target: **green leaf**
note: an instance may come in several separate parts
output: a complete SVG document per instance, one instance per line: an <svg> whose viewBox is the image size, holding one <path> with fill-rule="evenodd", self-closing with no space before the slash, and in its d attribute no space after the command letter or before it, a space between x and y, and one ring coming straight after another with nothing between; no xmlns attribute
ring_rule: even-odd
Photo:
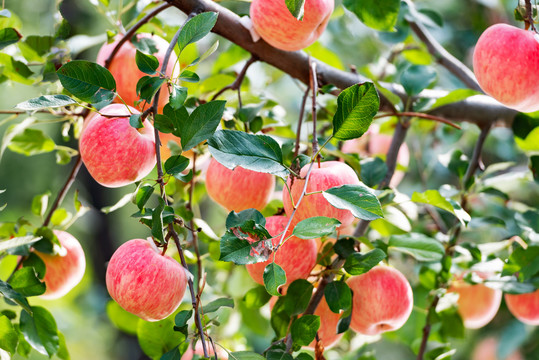
<svg viewBox="0 0 539 360"><path fill-rule="evenodd" d="M265 287L269 294L276 296L280 296L278 288L286 283L286 274L282 267L277 264L273 262L268 264L264 270L263 277Z"/></svg>
<svg viewBox="0 0 539 360"><path fill-rule="evenodd" d="M139 321L137 329L137 336L140 347L146 355L153 359L159 359L164 354L176 348L184 341L185 337L184 335L174 330L175 322L172 316L157 322Z"/></svg>
<svg viewBox="0 0 539 360"><path fill-rule="evenodd" d="M52 315L43 307L34 306L32 309L33 316L29 314L25 311L21 311L20 318L20 329L28 343L41 354L51 356L57 353L60 346L57 325Z"/></svg>
<svg viewBox="0 0 539 360"><path fill-rule="evenodd" d="M31 235L29 236L17 237L0 241L0 252L10 249L18 247L23 245L27 245L32 244L42 239Z"/></svg>
<svg viewBox="0 0 539 360"><path fill-rule="evenodd" d="M539 273L539 245L529 245L527 249L520 247L515 248L510 257L510 262L516 264L520 267L519 272L519 277L523 280L528 280L535 276L535 275Z"/></svg>
<svg viewBox="0 0 539 360"><path fill-rule="evenodd" d="M360 137L367 131L374 117L378 111L380 103L378 94L373 83L363 83L354 85L342 91L338 97L337 104L337 110L333 119L333 136L340 140L348 140Z"/></svg>
<svg viewBox="0 0 539 360"><path fill-rule="evenodd" d="M158 52L158 50L156 42L153 37L143 37L133 36L130 41L133 45L135 48L144 53L149 54L153 54Z"/></svg>
<svg viewBox="0 0 539 360"><path fill-rule="evenodd" d="M286 178L289 172L283 164L283 158L282 151L279 145L272 137L264 135L252 135L241 131L219 130L208 140L209 149L213 157L220 163L230 169L240 166L249 170L273 174L282 178Z"/></svg>
<svg viewBox="0 0 539 360"><path fill-rule="evenodd" d="M348 285L343 281L333 281L328 284L324 290L324 295L327 303L331 311L338 314L342 310L347 310L351 308L352 304L352 293Z"/></svg>
<svg viewBox="0 0 539 360"><path fill-rule="evenodd" d="M31 252L26 258L23 262L23 267L26 267L33 268L36 274L39 279L43 279L45 275L46 271L46 266L43 260L37 255L33 252Z"/></svg>
<svg viewBox="0 0 539 360"><path fill-rule="evenodd" d="M283 349L277 347L269 350L266 354L266 359L269 360L293 360L293 359L292 355L288 353Z"/></svg>
<svg viewBox="0 0 539 360"><path fill-rule="evenodd" d="M63 87L75 96L84 101L92 103L98 103L109 102L113 100L116 87L116 83L111 73L105 68L95 63L83 60L73 60L63 65L57 72L60 81Z"/></svg>
<svg viewBox="0 0 539 360"><path fill-rule="evenodd" d="M136 129L140 129L144 127L142 120L142 114L138 113L140 114L133 114L129 116L129 122L130 126Z"/></svg>
<svg viewBox="0 0 539 360"><path fill-rule="evenodd" d="M55 149L56 145L52 139L41 130L26 128L23 132L18 134L13 137L8 145L8 147L11 151L28 156L36 155L53 151Z"/></svg>
<svg viewBox="0 0 539 360"><path fill-rule="evenodd" d="M449 212L456 216L459 221L464 225L468 223L471 219L470 215L464 211L458 203L451 199L447 199L440 194L437 190L428 190L423 193L414 192L411 200L415 202L428 204L439 208Z"/></svg>
<svg viewBox="0 0 539 360"><path fill-rule="evenodd" d="M18 342L18 334L11 322L6 316L0 314L0 349L3 349L13 355L15 353Z"/></svg>
<svg viewBox="0 0 539 360"><path fill-rule="evenodd" d="M64 360L70 360L70 356L67 347L65 337L59 330L58 334L59 338L59 347L58 351L56 355L59 359Z"/></svg>
<svg viewBox="0 0 539 360"><path fill-rule="evenodd" d="M142 321L139 317L125 310L113 300L110 300L106 306L106 312L112 324L122 331L130 335L136 335L136 332L139 320Z"/></svg>
<svg viewBox="0 0 539 360"><path fill-rule="evenodd" d="M341 258L345 259L353 253L355 252L355 240L352 238L344 238L337 240L337 241L334 246L334 250L336 254L338 254Z"/></svg>
<svg viewBox="0 0 539 360"><path fill-rule="evenodd" d="M337 227L341 226L341 222L336 219L320 216L306 219L299 222L294 228L293 235L299 238L304 239L313 239L325 236L328 236L334 233Z"/></svg>
<svg viewBox="0 0 539 360"><path fill-rule="evenodd" d="M101 208L100 211L106 214L113 212L123 207L131 202L132 198L132 194L130 193L125 195L116 203L114 205Z"/></svg>
<svg viewBox="0 0 539 360"><path fill-rule="evenodd" d="M356 252L347 257L344 266L345 271L351 275L360 275L365 273L377 265L386 258L386 253L382 250L377 248L363 254Z"/></svg>
<svg viewBox="0 0 539 360"><path fill-rule="evenodd" d="M271 299L271 295L267 293L264 286L256 286L248 291L242 299L248 309L257 309L261 307L267 303Z"/></svg>
<svg viewBox="0 0 539 360"><path fill-rule="evenodd" d="M268 259L269 251L255 251L262 246L263 250L268 249L271 245L271 241L257 241L252 243L245 239L239 238L230 230L228 230L221 239L220 244L220 256L219 260L232 262L238 265L242 265L255 263L265 261ZM270 238L269 233L268 234L267 238Z"/></svg>
<svg viewBox="0 0 539 360"><path fill-rule="evenodd" d="M232 352L230 358L230 359L239 360L262 360L266 359L262 356L256 353L247 351L241 351L237 352Z"/></svg>
<svg viewBox="0 0 539 360"><path fill-rule="evenodd" d="M137 206L141 211L144 207L144 206L151 196L155 190L153 186L149 185L143 185L138 189L134 199Z"/></svg>
<svg viewBox="0 0 539 360"><path fill-rule="evenodd" d="M530 169L532 172L534 180L537 183L539 183L539 155L532 155L534 156L530 156Z"/></svg>
<svg viewBox="0 0 539 360"><path fill-rule="evenodd" d="M164 168L166 173L174 176L180 173L186 169L190 162L189 158L179 155L175 156L172 156L165 161Z"/></svg>
<svg viewBox="0 0 539 360"><path fill-rule="evenodd" d="M343 5L352 12L366 25L377 30L384 31L393 31L397 22L400 6L400 0L344 0Z"/></svg>
<svg viewBox="0 0 539 360"><path fill-rule="evenodd" d="M242 211L238 213L232 210L228 215L225 224L226 228L229 229L242 226L246 222L250 220L254 221L254 223L262 226L266 226L266 219L258 210L254 209L248 209Z"/></svg>
<svg viewBox="0 0 539 360"><path fill-rule="evenodd" d="M432 109L446 105L464 100L471 96L482 94L479 92L474 90L468 89L458 89L452 91L447 95L437 99L431 107Z"/></svg>
<svg viewBox="0 0 539 360"><path fill-rule="evenodd" d="M180 80L183 81L192 83L196 83L200 81L200 77L194 72L188 70L184 70L180 75Z"/></svg>
<svg viewBox="0 0 539 360"><path fill-rule="evenodd" d="M24 309L27 313L32 313L32 309L29 304L26 298L21 294L14 290L9 283L0 280L0 292L5 298L10 300L16 303Z"/></svg>
<svg viewBox="0 0 539 360"><path fill-rule="evenodd" d="M37 275L35 270L31 267L23 267L15 272L11 278L9 282L13 289L24 296L34 296L41 295L45 292L46 288L45 283L41 282Z"/></svg>
<svg viewBox="0 0 539 360"><path fill-rule="evenodd" d="M136 87L136 91L138 96L143 100L146 100L149 104L157 92L161 87L166 80L165 78L148 76L144 76L138 80Z"/></svg>
<svg viewBox="0 0 539 360"><path fill-rule="evenodd" d="M388 244L390 248L413 256L416 260L429 262L441 260L445 253L444 246L437 240L420 233L408 233L410 234L394 235L390 237Z"/></svg>
<svg viewBox="0 0 539 360"><path fill-rule="evenodd" d="M175 116L178 131L173 133L180 137L183 151L186 151L194 147L214 134L216 129L220 122L224 112L226 101L217 100L206 103L199 106L194 110L188 118L181 116ZM164 112L165 115L169 116L169 112L174 110L170 107L166 106Z"/></svg>
<svg viewBox="0 0 539 360"><path fill-rule="evenodd" d="M424 66L418 65L412 65L404 70L400 77L400 81L408 95L413 96L419 94L423 90L429 86L436 78L436 71L431 67Z"/></svg>
<svg viewBox="0 0 539 360"><path fill-rule="evenodd" d="M342 314L338 322L337 327L337 334L339 334L343 333L349 329L351 323L352 313L352 309L349 309Z"/></svg>
<svg viewBox="0 0 539 360"><path fill-rule="evenodd" d="M207 304L207 305L203 306L203 313L206 314L214 312L218 310L222 307L227 307L234 308L234 300L231 298L221 298L214 300Z"/></svg>
<svg viewBox="0 0 539 360"><path fill-rule="evenodd" d="M137 66L140 71L149 75L154 75L159 66L159 60L154 56L145 54L137 49L136 51L135 59Z"/></svg>
<svg viewBox="0 0 539 360"><path fill-rule="evenodd" d="M301 353L294 359L297 360L314 360L312 356L306 353Z"/></svg>
<svg viewBox="0 0 539 360"><path fill-rule="evenodd" d="M186 87L182 87L174 83L175 84L172 84L170 93L169 98L169 104L172 108L172 109L176 110L182 107L184 103L187 98L188 93L188 89Z"/></svg>
<svg viewBox="0 0 539 360"><path fill-rule="evenodd" d="M4 53L0 53L0 67L3 69L1 74L4 79L6 78L26 85L30 85L35 81L29 77L33 75L33 73L26 64L22 62L15 59L9 55Z"/></svg>
<svg viewBox="0 0 539 360"><path fill-rule="evenodd" d="M298 279L291 283L288 288L286 295L284 298L284 309L288 316L293 316L298 315L302 313L306 310L313 293L313 285L305 279Z"/></svg>
<svg viewBox="0 0 539 360"><path fill-rule="evenodd" d="M381 205L372 189L361 183L358 185L345 185L337 187L334 187L322 192L325 199L333 206L339 209L343 209L350 210L355 217L364 220L374 220L383 217Z"/></svg>
<svg viewBox="0 0 539 360"><path fill-rule="evenodd" d="M215 24L217 20L218 14L215 12L204 12L190 19L184 26L181 31L177 42L179 47L180 53L188 45L197 41L203 38L211 31Z"/></svg>
<svg viewBox="0 0 539 360"><path fill-rule="evenodd" d="M306 346L310 344L315 338L316 334L320 327L320 317L316 315L304 315L292 323L291 332L291 336L293 341L299 345Z"/></svg>
<svg viewBox="0 0 539 360"><path fill-rule="evenodd" d="M22 37L22 36L16 29L12 28L3 28L5 29L0 29L0 50L10 45L18 42Z"/></svg>
<svg viewBox="0 0 539 360"><path fill-rule="evenodd" d="M184 310L175 315L175 323L174 330L184 334L186 338L188 335L188 327L187 323L192 316L193 314L193 310Z"/></svg>
<svg viewBox="0 0 539 360"><path fill-rule="evenodd" d="M15 107L22 110L32 111L39 110L47 108L54 108L67 106L71 105L78 104L78 102L70 97L65 95L42 95L42 96L25 101L16 105Z"/></svg>
<svg viewBox="0 0 539 360"><path fill-rule="evenodd" d="M291 14L298 20L302 20L304 15L304 10L305 0L285 0L286 5Z"/></svg>

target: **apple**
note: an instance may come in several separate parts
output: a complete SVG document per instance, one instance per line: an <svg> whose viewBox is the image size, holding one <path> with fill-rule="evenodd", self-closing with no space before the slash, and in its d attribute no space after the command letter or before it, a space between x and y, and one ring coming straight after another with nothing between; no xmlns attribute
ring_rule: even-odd
<svg viewBox="0 0 539 360"><path fill-rule="evenodd" d="M180 305L187 286L187 276L183 267L172 258L166 255L162 255L160 251L151 240L133 239L123 244L116 250L108 264L106 275L106 283L109 294L123 309L138 316L146 321L156 321L164 319L173 313Z"/></svg>
<svg viewBox="0 0 539 360"><path fill-rule="evenodd" d="M356 185L360 184L358 177L354 170L346 164L338 161L327 161L319 165L314 163L310 176L306 191L307 193L327 190L330 188L347 184ZM324 198L322 194L305 195L294 216L294 223L311 217L320 216L335 218L341 222L344 227L350 225L354 220L353 214L348 210L338 209L334 207ZM305 182L304 179L295 179L292 186L290 177L287 182L290 193L284 189L283 194L283 204L287 216L291 216L293 211L293 207L290 196L296 205L303 190ZM310 165L308 164L301 169L300 174L302 178L306 176Z"/></svg>
<svg viewBox="0 0 539 360"><path fill-rule="evenodd" d="M224 166L212 158L206 173L206 190L211 199L212 199L229 211L234 211L238 212L252 208L261 210L267 205L269 201L275 186L275 179L273 175L266 173L257 172L245 169L239 166L232 170Z"/></svg>
<svg viewBox="0 0 539 360"><path fill-rule="evenodd" d="M473 56L473 68L479 84L484 91L498 101L507 106L522 112L531 112L539 110L539 62L539 35L532 31L528 31L506 24L496 24L486 29L477 41Z"/></svg>
<svg viewBox="0 0 539 360"><path fill-rule="evenodd" d="M472 353L471 360L502 360L497 357L498 350L498 345L499 343L497 339L493 337L487 337L479 342L475 347ZM517 350L504 359L507 360L523 360L523 357L519 351Z"/></svg>
<svg viewBox="0 0 539 360"><path fill-rule="evenodd" d="M75 287L82 279L85 272L86 265L84 252L78 240L70 234L64 231L54 230L54 233L60 242L61 246L66 250L54 255L48 254L37 251L34 252L44 261L46 268L45 276L43 280L46 285L46 292L40 296L44 299L56 299L65 295Z"/></svg>
<svg viewBox="0 0 539 360"><path fill-rule="evenodd" d="M135 58L136 54L136 48L130 41L126 41L116 54L110 64L109 69L115 79L117 92L122 99L130 106L135 106L135 103L139 98L136 93L136 86L139 79L148 75L140 71L137 66ZM158 71L160 71L169 43L161 37L147 33L136 34L137 40L146 39L152 39L158 52L153 54L159 61ZM117 40L109 44L105 43L98 52L96 62L103 66L115 47L119 40ZM161 113L163 108L169 101L169 91L166 83L162 85L158 106L158 112ZM174 66L177 60L176 56L173 52L169 60L165 74L170 77L173 76ZM138 107L141 111L144 101ZM116 99L117 103L122 100Z"/></svg>
<svg viewBox="0 0 539 360"><path fill-rule="evenodd" d="M530 293L520 294L505 294L505 301L510 311L517 319L526 324L535 326L539 325L539 288L535 291Z"/></svg>
<svg viewBox="0 0 539 360"><path fill-rule="evenodd" d="M453 281L448 289L448 293L456 293L460 295L457 301L458 311L463 321L466 328L473 329L481 328L491 321L495 316L500 306L502 297L502 291L490 288L482 284L477 284L473 285L465 282L461 276ZM479 272L474 272L485 280L489 274L484 274Z"/></svg>
<svg viewBox="0 0 539 360"><path fill-rule="evenodd" d="M253 0L250 9L250 15L253 26L257 33L268 43L276 48L287 51L293 51L300 50L312 44L321 36L327 25L334 8L334 0L306 0L304 8L304 16L302 20L296 19L287 8L284 0Z"/></svg>
<svg viewBox="0 0 539 360"><path fill-rule="evenodd" d="M189 346L188 350L182 355L181 360L191 360L196 353L201 359L204 358L204 353L202 343L198 340L194 350ZM227 360L228 358L228 353L223 349L219 345L215 345L218 359ZM208 341L206 347L210 356L210 359L215 359L214 352L212 345Z"/></svg>
<svg viewBox="0 0 539 360"><path fill-rule="evenodd" d="M346 281L353 293L353 304L351 324L350 326L354 331L366 335L377 335L384 332L397 330L403 326L409 317L411 313L413 305L413 296L412 289L404 275L394 268L383 265L378 265L366 273L358 276L353 276Z"/></svg>
<svg viewBox="0 0 539 360"><path fill-rule="evenodd" d="M156 163L155 154L155 148L154 127L145 119L144 128L136 129L129 124L129 111L134 114L139 113L136 109L122 105L125 110L125 116L109 117L98 114L88 119L79 141L79 148L82 160L92 177L100 184L107 187L121 187L142 179L152 170ZM112 104L102 109L101 113L106 114L110 113L117 114L117 105Z"/></svg>
<svg viewBox="0 0 539 360"><path fill-rule="evenodd" d="M304 240L294 236L289 239L279 248L275 254L275 263L281 266L286 273L287 281L285 287L295 280L300 279L306 279L315 265L317 258L317 243L315 239ZM266 219L266 228L271 235L275 237L271 240L274 247L278 244L281 238L281 234L284 230L289 219L283 216L271 216ZM263 279L264 268L273 261L273 252L267 261L246 265L246 269L254 281L262 285L264 284ZM285 237L285 238L292 234L293 229L291 225Z"/></svg>
<svg viewBox="0 0 539 360"><path fill-rule="evenodd" d="M374 123L362 137L350 140L344 142L341 150L345 153L356 153L363 157L367 157L381 155L387 155L392 141L392 136L387 134L381 134L379 131L379 126ZM401 146L397 155L397 164L406 167L409 165L410 155L409 149L405 142ZM397 187L404 177L406 173L400 170L396 170L390 182L390 187Z"/></svg>

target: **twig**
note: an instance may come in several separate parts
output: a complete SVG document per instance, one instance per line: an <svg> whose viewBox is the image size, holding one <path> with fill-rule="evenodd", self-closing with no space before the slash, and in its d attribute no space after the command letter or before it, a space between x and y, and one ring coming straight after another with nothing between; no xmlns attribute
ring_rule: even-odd
<svg viewBox="0 0 539 360"><path fill-rule="evenodd" d="M164 3L145 16L140 20L132 27L128 31L119 41L116 45L104 64L104 67L108 69L112 60L117 53L121 47L125 42L130 40L138 29L153 18L158 14L164 10L172 6L172 4Z"/></svg>
<svg viewBox="0 0 539 360"><path fill-rule="evenodd" d="M386 157L386 162L388 170L385 177L379 184L378 188L382 189L388 187L396 169L397 163L397 158L400 148L404 142L405 137L409 126L409 119L404 119L398 122L393 136L391 144Z"/></svg>
<svg viewBox="0 0 539 360"><path fill-rule="evenodd" d="M419 118L432 120L446 124L455 128L461 130L461 126L441 117L436 116L418 112L398 112L396 113L383 113L375 116L374 119L393 116L398 117L415 117Z"/></svg>
<svg viewBox="0 0 539 360"><path fill-rule="evenodd" d="M301 129L304 116L306 102L310 91L310 87L308 86L303 96L298 121L296 135L296 140L294 154L294 159L297 158L298 154L299 154L300 140ZM291 165L294 166L294 164Z"/></svg>
<svg viewBox="0 0 539 360"><path fill-rule="evenodd" d="M313 128L312 151L314 157L318 152L318 142L316 129L317 119L317 103L316 101L318 89L317 72L316 67L316 63L309 61L310 69L310 81L309 83L312 90L312 116ZM319 161L319 156L315 156L318 158L314 161Z"/></svg>
<svg viewBox="0 0 539 360"><path fill-rule="evenodd" d="M479 166L480 168L482 150L484 146L485 141L491 128L490 125L482 128L478 139L473 152L472 157L469 163L467 170L463 179L464 187L468 183Z"/></svg>
<svg viewBox="0 0 539 360"><path fill-rule="evenodd" d="M532 7L531 0L525 0L526 10L526 18L525 16L526 29L531 28L531 30L537 33L537 29L535 28L533 16L533 11Z"/></svg>
<svg viewBox="0 0 539 360"><path fill-rule="evenodd" d="M259 59L256 56L252 55L248 61L247 61L242 69L233 83L229 85L224 87L220 90L213 96L211 100L215 100L215 99L226 91L229 90L238 90L239 101L240 103L240 109L241 107L241 97L240 93L241 85L246 75L248 68Z"/></svg>
<svg viewBox="0 0 539 360"><path fill-rule="evenodd" d="M418 352L417 359L418 360L422 360L426 349L426 347L430 333L431 329L430 318L431 311L434 311L439 301L440 297L436 294L432 302L429 307L427 315L427 319L424 327L423 328L423 332L421 344Z"/></svg>
<svg viewBox="0 0 539 360"><path fill-rule="evenodd" d="M200 282L202 279L202 266L198 244L198 238L197 233L193 219L190 219L190 229L192 236L192 243L193 243L197 260L197 268L198 272L197 285L197 293L200 293ZM193 176L190 183L189 196L188 202L186 206L188 210L192 211L192 206L193 196L195 184L196 162L196 152L193 152L193 166L192 168Z"/></svg>

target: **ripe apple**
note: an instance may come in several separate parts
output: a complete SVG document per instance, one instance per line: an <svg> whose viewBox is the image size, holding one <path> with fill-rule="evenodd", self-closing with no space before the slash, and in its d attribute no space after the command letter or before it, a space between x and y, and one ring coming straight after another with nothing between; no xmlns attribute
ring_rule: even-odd
<svg viewBox="0 0 539 360"><path fill-rule="evenodd" d="M539 289L531 293L519 294L505 294L505 301L510 311L517 319L526 324L535 326L539 325Z"/></svg>
<svg viewBox="0 0 539 360"><path fill-rule="evenodd" d="M228 210L239 212L251 208L262 210L268 203L275 186L275 179L273 175L266 173L251 171L238 166L233 170L227 168L212 158L206 173L206 187L208 195L216 202Z"/></svg>
<svg viewBox="0 0 539 360"><path fill-rule="evenodd" d="M314 43L321 35L326 27L334 8L334 0L306 0L304 8L304 16L302 20L298 20L291 14L286 6L285 1L277 0L253 0L250 9L250 16L255 30L266 42L276 48L287 51L293 51L300 50Z"/></svg>
<svg viewBox="0 0 539 360"><path fill-rule="evenodd" d="M40 296L44 299L57 299L67 294L72 289L82 280L85 270L86 265L84 252L78 240L70 234L64 231L54 230L54 233L57 237L65 251L59 254L53 255L35 251L35 252L44 262L46 266L46 272L43 280L46 285L46 292Z"/></svg>
<svg viewBox="0 0 539 360"><path fill-rule="evenodd" d="M347 282L350 288L353 292L353 301L352 318L350 327L355 331L365 335L376 335L388 331L393 331L398 329L404 325L411 313L413 305L413 295L411 287L404 275L394 268L383 265L378 265L367 272L367 273L349 278Z"/></svg>
<svg viewBox="0 0 539 360"><path fill-rule="evenodd" d="M304 240L293 236L284 243L277 251L275 255L275 263L281 266L286 273L287 281L285 287L295 280L300 279L306 279L316 263L317 255L317 243L315 239ZM266 219L266 228L271 235L276 236L272 240L274 247L279 243L281 236L277 236L284 231L289 218L282 216L271 216ZM255 282L263 285L263 275L265 267L272 262L273 256L273 252L267 261L253 264L246 265L246 269ZM293 229L289 228L285 238L291 234Z"/></svg>
<svg viewBox="0 0 539 360"><path fill-rule="evenodd" d="M191 360L195 354L201 357L199 358L204 358L204 353L202 344L199 340L196 344L194 351L190 346L186 352L182 355L181 360ZM228 358L228 353L220 347L221 346L216 345L216 350L218 359L227 360ZM206 347L210 356L210 359L215 359L213 348L211 344L207 342L207 346Z"/></svg>
<svg viewBox="0 0 539 360"><path fill-rule="evenodd" d="M377 124L373 124L365 134L359 138L350 140L343 142L342 151L346 153L355 153L367 157L379 155L387 155L392 141L392 136L387 134L381 134L379 131L379 127ZM409 165L410 157L409 147L404 143L403 143L397 155L397 164L406 167ZM390 185L392 187L397 187L404 177L406 173L400 170L396 170L391 180Z"/></svg>
<svg viewBox="0 0 539 360"><path fill-rule="evenodd" d="M130 41L126 41L119 50L110 64L109 69L115 79L117 87L117 92L120 96L128 105L133 106L139 98L136 93L136 86L139 79L147 75L138 69L135 58L136 52L136 48ZM136 34L138 40L145 39L150 39L154 42L158 52L153 54L159 61L160 66L157 71L160 71L169 43L161 37L147 33ZM103 66L115 47L119 40L109 44L105 43L98 52L96 62ZM162 85L158 106L158 112L161 113L164 106L168 103L169 97L169 92L167 84ZM177 57L173 52L168 63L165 75L172 76ZM141 111L144 101L138 107ZM118 98L116 101L121 102Z"/></svg>
<svg viewBox="0 0 539 360"><path fill-rule="evenodd" d="M507 24L496 24L486 29L480 37L475 48L473 58L473 68L479 84L486 93L505 105L522 112L531 112L539 110L539 74L537 70L539 66L539 35L531 31L527 31Z"/></svg>
<svg viewBox="0 0 539 360"><path fill-rule="evenodd" d="M477 284L473 285L465 282L461 276L451 283L451 285L448 289L448 293L458 293L459 297L457 301L458 311L463 320L465 328L476 329L481 328L491 321L495 316L501 303L502 295L502 291L490 288L482 284ZM476 272L483 279L487 278L488 274Z"/></svg>
<svg viewBox="0 0 539 360"><path fill-rule="evenodd" d="M330 188L347 184L358 185L360 182L357 175L353 169L345 163L337 161L327 161L319 165L314 163L310 176L306 191L307 193L327 190ZM353 214L348 210L338 209L334 207L324 198L322 194L305 195L297 210L293 219L295 223L310 217L321 216L335 218L341 222L344 227L350 225L354 220ZM287 182L290 192L283 190L283 203L286 214L290 217L293 211L293 206L290 197L291 195L296 205L304 188L305 180L295 178L292 187L290 177ZM300 174L303 179L308 173L309 163L301 169Z"/></svg>
<svg viewBox="0 0 539 360"><path fill-rule="evenodd" d="M473 351L471 360L502 360L497 357L498 348L498 340L493 337L487 337L479 342L476 346ZM517 350L504 359L507 360L523 360L523 357L519 351Z"/></svg>
<svg viewBox="0 0 539 360"><path fill-rule="evenodd" d="M134 114L139 113L136 109L122 105L125 110L125 116L109 117L98 114L88 119L80 138L80 154L85 165L92 177L100 184L107 187L121 187L142 179L152 170L156 163L155 152L154 128L147 120L143 121L144 127L140 129L133 128L129 123L129 110ZM114 115L118 112L117 105L112 104L100 110L104 114L112 113Z"/></svg>
<svg viewBox="0 0 539 360"><path fill-rule="evenodd" d="M110 295L121 307L147 321L156 321L164 319L174 312L181 303L187 284L187 277L184 269L177 261L166 255L162 255L151 240L133 239L123 244L116 250L108 264L106 275L106 284Z"/></svg>

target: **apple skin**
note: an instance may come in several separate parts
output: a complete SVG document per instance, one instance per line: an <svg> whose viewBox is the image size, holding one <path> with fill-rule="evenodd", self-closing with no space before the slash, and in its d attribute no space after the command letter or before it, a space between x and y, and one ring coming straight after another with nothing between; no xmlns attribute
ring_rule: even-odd
<svg viewBox="0 0 539 360"><path fill-rule="evenodd" d="M56 235L66 252L64 256L60 255L53 255L35 251L35 252L44 262L46 266L46 272L43 280L46 285L46 292L39 297L50 300L59 298L65 295L75 287L82 279L84 275L86 264L84 252L78 240L70 234L64 231L54 230L54 234Z"/></svg>
<svg viewBox="0 0 539 360"><path fill-rule="evenodd" d="M147 120L143 121L144 127L140 129L133 128L130 124L128 116L106 117L98 114L88 119L79 141L79 147L82 160L92 177L100 184L107 187L119 187L127 185L144 178L152 170L156 163L155 154L155 145L154 128ZM103 114L109 114L109 107L113 107L111 113L116 113L118 105L113 104L102 109ZM134 114L140 113L135 109L130 107L130 111ZM126 115L128 115L127 108L123 105Z"/></svg>
<svg viewBox="0 0 539 360"><path fill-rule="evenodd" d="M106 275L106 283L109 294L123 309L147 321L158 321L164 319L174 312L180 305L187 286L187 278L184 268L174 259L161 253L149 240L139 239L132 239L123 244L116 250L108 264Z"/></svg>
<svg viewBox="0 0 539 360"><path fill-rule="evenodd" d="M539 35L507 24L496 24L486 29L477 41L473 57L473 68L479 84L484 91L502 104L522 112L531 112L539 110L539 74L537 70L539 66Z"/></svg>
<svg viewBox="0 0 539 360"><path fill-rule="evenodd" d="M310 176L306 191L307 193L327 190L330 188L347 184L359 186L360 182L357 175L353 169L345 163L337 161L326 161L319 165L314 163ZM354 220L353 214L348 210L338 209L334 207L324 198L322 194L312 194L304 197L295 214L293 220L295 224L307 218L318 216L323 216L337 219L342 223L341 227L345 227L351 224ZM292 187L290 177L286 182L291 191L291 195L296 205L303 190L305 180L295 178ZM293 208L289 192L286 190L283 191L283 204L287 216L292 216ZM302 168L300 173L301 177L306 177L309 167L309 163Z"/></svg>
<svg viewBox="0 0 539 360"><path fill-rule="evenodd" d="M206 187L208 196L229 211L234 211L238 212L252 208L261 210L267 205L269 201L275 186L275 179L273 175L266 173L251 171L238 166L233 170L227 168L212 158L206 173Z"/></svg>
<svg viewBox="0 0 539 360"><path fill-rule="evenodd" d="M295 280L300 279L306 279L315 265L317 258L317 243L315 239L303 240L294 236L287 240L277 251L275 255L275 263L281 266L286 273L287 281L284 287L286 287ZM276 237L271 240L275 247L279 242L282 236L276 236L283 232L289 219L283 216L271 216L266 219L266 228L271 235ZM246 269L253 280L259 284L264 285L263 278L264 268L273 261L273 252L267 261L246 265ZM293 230L292 225L288 230L285 238L289 236Z"/></svg>
<svg viewBox="0 0 539 360"><path fill-rule="evenodd" d="M502 297L502 291L490 288L482 284L476 284L474 285L467 283L461 277L453 281L448 289L448 293L458 293L459 297L457 301L458 311L463 320L465 328L474 329L481 328L491 321L496 315L501 303ZM489 275L476 272L481 278L486 279Z"/></svg>
<svg viewBox="0 0 539 360"><path fill-rule="evenodd" d="M493 337L487 337L479 342L473 350L471 360L502 360L497 357L498 346L498 340ZM522 354L518 351L516 351L503 360L523 360Z"/></svg>
<svg viewBox="0 0 539 360"><path fill-rule="evenodd" d="M505 294L505 301L508 307L510 312L519 320L524 323L530 325L535 326L539 325L539 289L531 293L521 294Z"/></svg>
<svg viewBox="0 0 539 360"><path fill-rule="evenodd" d="M388 134L383 134L379 133L379 127L374 123L362 137L346 141L343 143L342 150L345 153L355 153L367 157L379 155L387 155L392 141L392 136ZM409 147L404 142L401 146L397 155L397 164L407 167L409 165L410 157ZM397 187L405 176L405 172L400 170L396 170L390 182L390 187Z"/></svg>
<svg viewBox="0 0 539 360"><path fill-rule="evenodd" d="M191 360L195 354L201 356L199 357L204 358L204 353L202 343L198 340L194 350L189 346L188 350L182 355L181 360ZM216 347L218 359L227 360L228 358L228 353L219 346L217 344ZM213 348L211 344L207 343L207 349L209 353L211 359L215 359Z"/></svg>
<svg viewBox="0 0 539 360"><path fill-rule="evenodd" d="M115 79L116 83L117 92L122 99L130 106L135 106L135 101L140 100L136 93L136 85L139 79L148 75L140 71L137 66L135 58L136 54L136 48L130 41L126 41L116 54L109 67L109 70ZM138 39L149 38L154 41L158 52L153 54L159 61L158 71L160 71L169 43L161 37L147 33L141 33L136 35ZM104 66L106 61L119 41L119 39L109 44L105 43L101 48L98 53L96 61L99 65ZM161 87L161 91L158 106L158 112L162 113L163 107L169 102L169 91L166 83ZM177 58L173 51L168 63L165 75L172 76ZM141 111L144 101L139 104L138 107ZM122 100L116 99L117 103Z"/></svg>
<svg viewBox="0 0 539 360"><path fill-rule="evenodd" d="M255 30L266 42L276 48L287 51L293 51L300 50L314 43L321 35L326 27L334 8L334 0L305 0L304 16L302 21L296 19L289 11L285 4L285 1L277 0L253 0L250 9L250 16Z"/></svg>
<svg viewBox="0 0 539 360"><path fill-rule="evenodd" d="M411 287L404 275L397 270L391 267L383 265L378 265L366 273L358 276L353 276L348 279L347 283L353 292L353 304L351 324L350 327L357 332L366 335L377 335L387 331L393 331L402 327L410 316L413 306L413 295Z"/></svg>

